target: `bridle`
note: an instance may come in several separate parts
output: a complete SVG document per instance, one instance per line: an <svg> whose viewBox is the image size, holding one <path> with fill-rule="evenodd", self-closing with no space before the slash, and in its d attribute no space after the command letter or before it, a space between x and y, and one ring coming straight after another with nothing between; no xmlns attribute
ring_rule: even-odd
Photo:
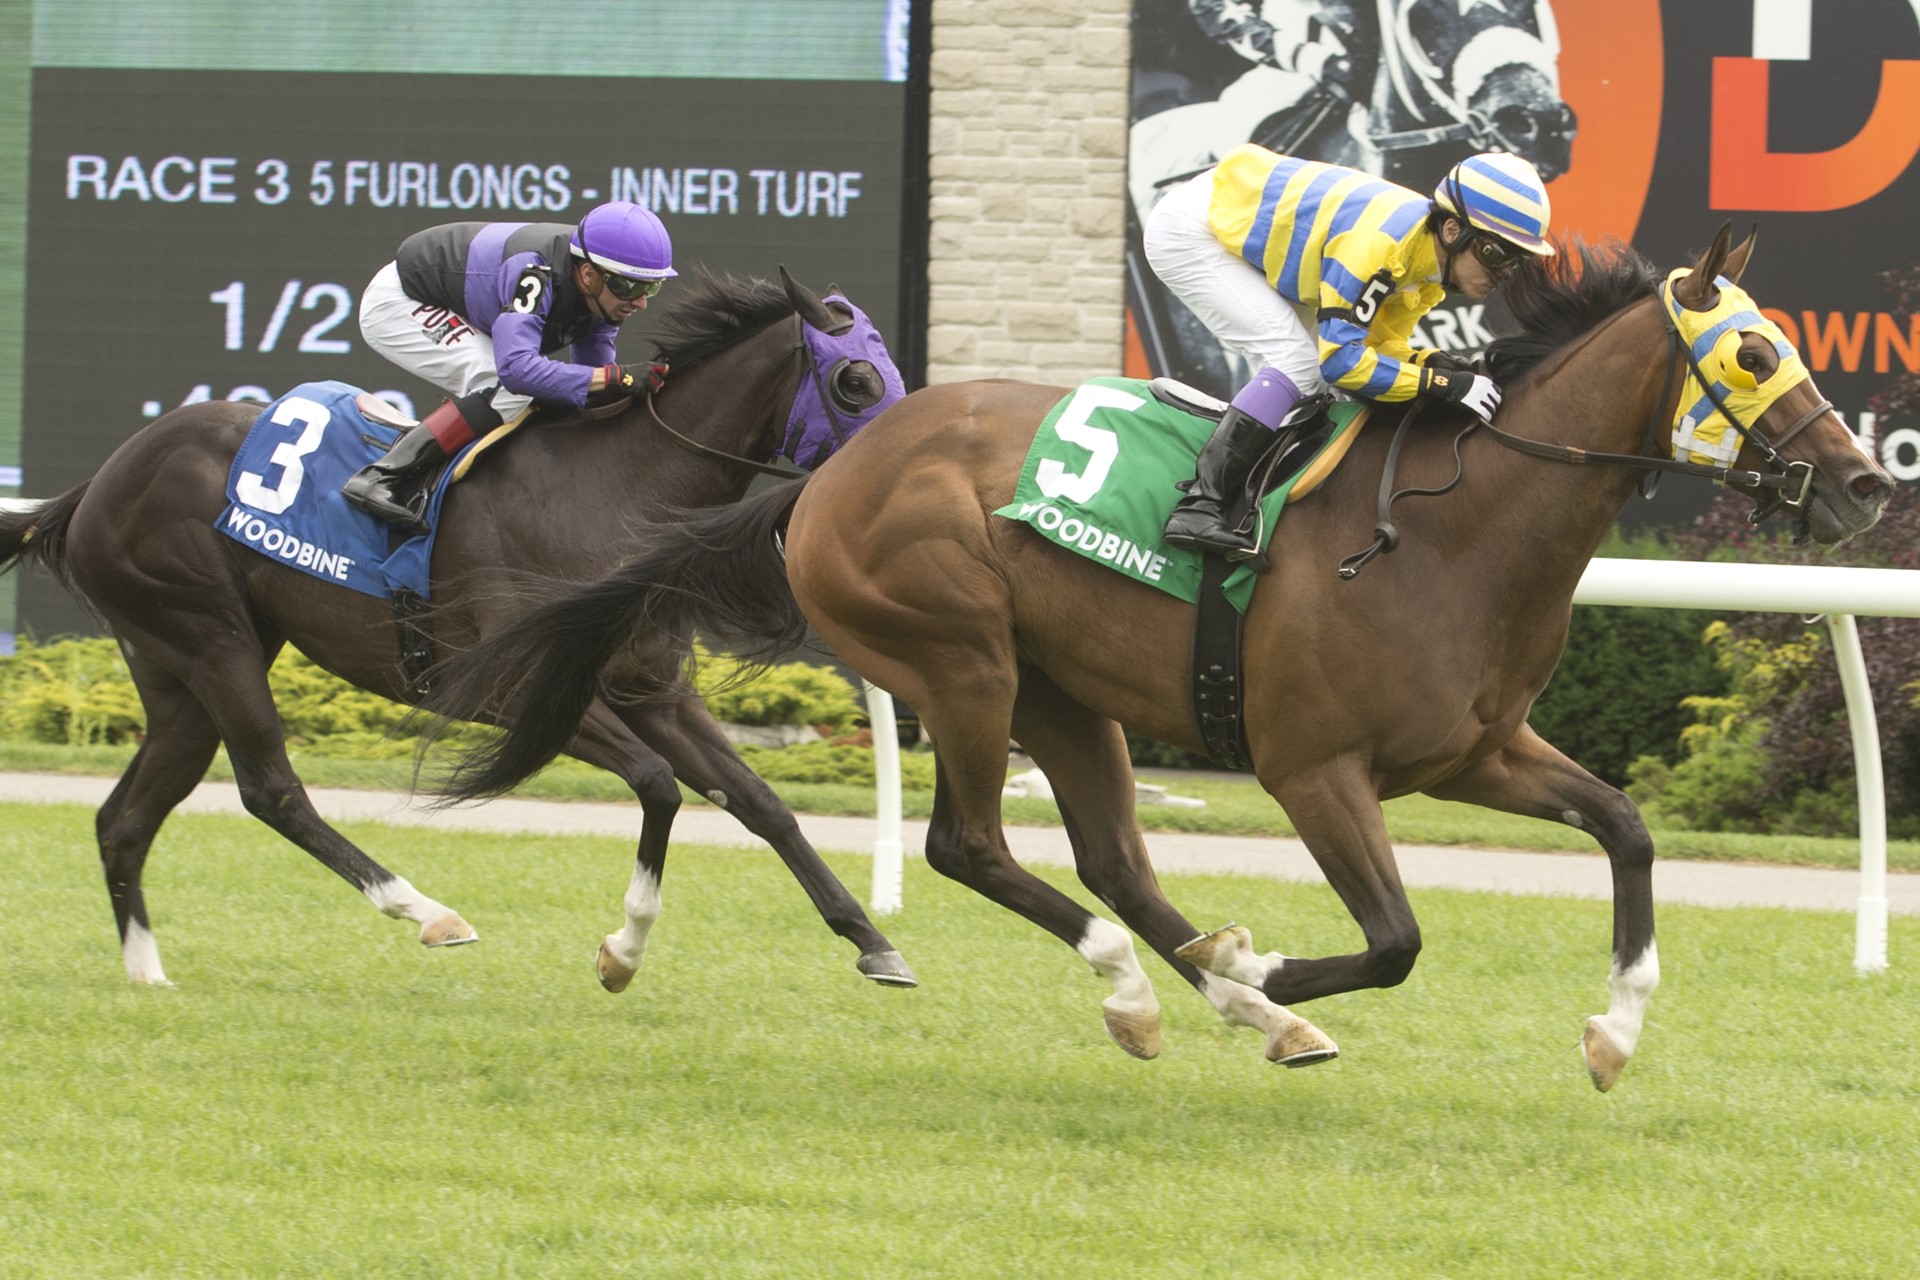
<svg viewBox="0 0 1920 1280"><path fill-rule="evenodd" d="M1717 483L1770 491L1748 516L1753 525L1781 509L1806 519L1805 506L1811 497L1814 469L1810 462L1785 460L1779 452L1815 421L1833 410L1832 402L1822 399L1772 441L1755 424L1743 423L1702 370L1672 316L1671 282L1663 282L1658 302L1670 342L1661 394L1654 407L1642 453L1616 454L1533 440L1480 422L1500 443L1519 452L1562 463L1618 465L1641 469L1656 479L1659 472L1704 477ZM1676 397L1676 376L1683 364L1745 445L1757 451L1767 471L1712 465L1652 456L1661 448L1662 435L1670 426L1669 398Z"/></svg>
<svg viewBox="0 0 1920 1280"><path fill-rule="evenodd" d="M1743 423L1700 368L1671 313L1671 281L1663 282L1657 300L1669 340L1661 393L1656 401L1641 453L1610 453L1523 437L1476 418L1454 438L1455 477L1438 488L1394 490L1394 478L1401 446L1424 405L1419 401L1401 418L1383 466L1373 543L1339 562L1338 577L1350 581L1373 556L1396 549L1401 537L1391 518L1391 505L1401 497L1444 495L1458 485L1464 474L1460 445L1474 430L1485 429L1501 444L1517 452L1555 462L1577 465L1614 465L1643 470L1642 495L1650 497L1660 474L1671 473L1705 478L1719 483L1769 491L1748 514L1749 525L1756 525L1776 511L1785 510L1796 515L1796 536L1804 538L1808 522L1806 506L1811 497L1814 469L1810 462L1785 460L1778 452L1834 406L1823 398L1771 442L1756 424ZM1661 447L1663 433L1672 427L1685 379L1676 377L1683 364L1745 445L1755 449L1769 470L1737 469L1653 456Z"/></svg>
<svg viewBox="0 0 1920 1280"><path fill-rule="evenodd" d="M648 414L654 424L685 449L702 457L762 474L788 479L810 474L804 469L759 462L701 444L675 429L661 417L655 403L657 393L649 391L645 402ZM816 363L811 360L805 337L805 319L795 314L796 335L792 351L796 364L795 396L799 395L809 374L837 441L836 448L853 433L843 430L843 418L835 409L832 396Z"/></svg>

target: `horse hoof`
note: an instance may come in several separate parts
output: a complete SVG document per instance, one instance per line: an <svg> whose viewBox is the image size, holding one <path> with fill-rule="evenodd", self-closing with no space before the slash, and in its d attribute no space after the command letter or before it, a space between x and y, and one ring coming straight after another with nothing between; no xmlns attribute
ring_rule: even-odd
<svg viewBox="0 0 1920 1280"><path fill-rule="evenodd" d="M1269 1036L1265 1052L1266 1058L1275 1064L1290 1068L1304 1067L1332 1060L1339 1056L1339 1051L1334 1042L1316 1027L1301 1018L1276 1028Z"/></svg>
<svg viewBox="0 0 1920 1280"><path fill-rule="evenodd" d="M450 911L421 926L420 940L423 945L430 947L452 946L478 941L478 935L467 922L455 912Z"/></svg>
<svg viewBox="0 0 1920 1280"><path fill-rule="evenodd" d="M864 976L882 986L910 988L918 986L916 977L896 950L862 954L859 958L856 966Z"/></svg>
<svg viewBox="0 0 1920 1280"><path fill-rule="evenodd" d="M1589 1017L1581 1046L1582 1056L1593 1084L1601 1092L1611 1091L1627 1063L1630 1056L1621 1050L1602 1025L1602 1016Z"/></svg>
<svg viewBox="0 0 1920 1280"><path fill-rule="evenodd" d="M637 969L626 965L615 958L604 941L599 948L596 960L596 969L600 983L606 991L617 994L624 991L636 975Z"/></svg>
<svg viewBox="0 0 1920 1280"><path fill-rule="evenodd" d="M1216 931L1198 936L1177 948L1174 955L1203 971L1224 977L1231 976L1228 972L1237 958L1251 951L1251 934L1245 927L1231 923Z"/></svg>
<svg viewBox="0 0 1920 1280"><path fill-rule="evenodd" d="M1106 1030L1115 1043L1124 1051L1138 1059L1149 1060L1157 1057L1162 1047L1161 1019L1158 1012L1143 1014L1107 1009L1103 1011Z"/></svg>

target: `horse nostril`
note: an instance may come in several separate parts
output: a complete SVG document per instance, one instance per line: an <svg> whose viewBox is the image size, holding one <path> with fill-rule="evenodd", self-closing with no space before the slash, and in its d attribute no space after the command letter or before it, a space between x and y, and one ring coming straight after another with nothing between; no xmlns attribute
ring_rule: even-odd
<svg viewBox="0 0 1920 1280"><path fill-rule="evenodd" d="M1891 486L1879 477L1870 473L1863 473L1850 482L1849 488L1856 499L1864 503L1883 503L1891 497Z"/></svg>

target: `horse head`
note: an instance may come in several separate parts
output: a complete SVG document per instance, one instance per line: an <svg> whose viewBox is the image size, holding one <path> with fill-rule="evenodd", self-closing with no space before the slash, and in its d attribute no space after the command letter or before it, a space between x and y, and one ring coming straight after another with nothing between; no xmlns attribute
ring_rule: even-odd
<svg viewBox="0 0 1920 1280"><path fill-rule="evenodd" d="M819 465L871 419L904 396L903 380L875 326L859 308L831 287L825 298L800 284L782 266L779 285L764 280L723 277L695 268L663 315L655 342L674 373L645 410L662 426L686 441L672 423L685 423L692 432L725 437L708 440L722 456L747 469L771 470L761 460L779 456L806 470Z"/></svg>
<svg viewBox="0 0 1920 1280"><path fill-rule="evenodd" d="M796 392L779 453L804 469L816 468L875 417L905 396L904 380L872 321L831 284L823 297L798 284L781 265L781 283L802 324L801 359L810 372Z"/></svg>
<svg viewBox="0 0 1920 1280"><path fill-rule="evenodd" d="M1673 415L1673 454L1676 459L1728 463L1738 469L1728 483L1756 500L1754 521L1780 508L1794 514L1804 531L1825 546L1839 542L1874 525L1892 493L1891 478L1860 444L1818 389L1795 347L1737 283L1750 261L1758 231L1735 248L1728 223L1692 267L1672 272L1659 299L1676 339L1673 350L1686 369ZM1790 482L1775 490L1776 477Z"/></svg>

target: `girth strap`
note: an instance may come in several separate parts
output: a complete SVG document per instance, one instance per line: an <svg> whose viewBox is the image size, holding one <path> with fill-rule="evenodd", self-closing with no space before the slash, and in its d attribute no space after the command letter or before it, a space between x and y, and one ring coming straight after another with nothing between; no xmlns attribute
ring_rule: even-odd
<svg viewBox="0 0 1920 1280"><path fill-rule="evenodd" d="M1222 584L1237 567L1218 554L1202 556L1202 573L1192 635L1191 692L1197 727L1209 759L1220 768L1237 771L1251 770L1251 755L1245 732L1242 661L1243 617L1221 591Z"/></svg>

